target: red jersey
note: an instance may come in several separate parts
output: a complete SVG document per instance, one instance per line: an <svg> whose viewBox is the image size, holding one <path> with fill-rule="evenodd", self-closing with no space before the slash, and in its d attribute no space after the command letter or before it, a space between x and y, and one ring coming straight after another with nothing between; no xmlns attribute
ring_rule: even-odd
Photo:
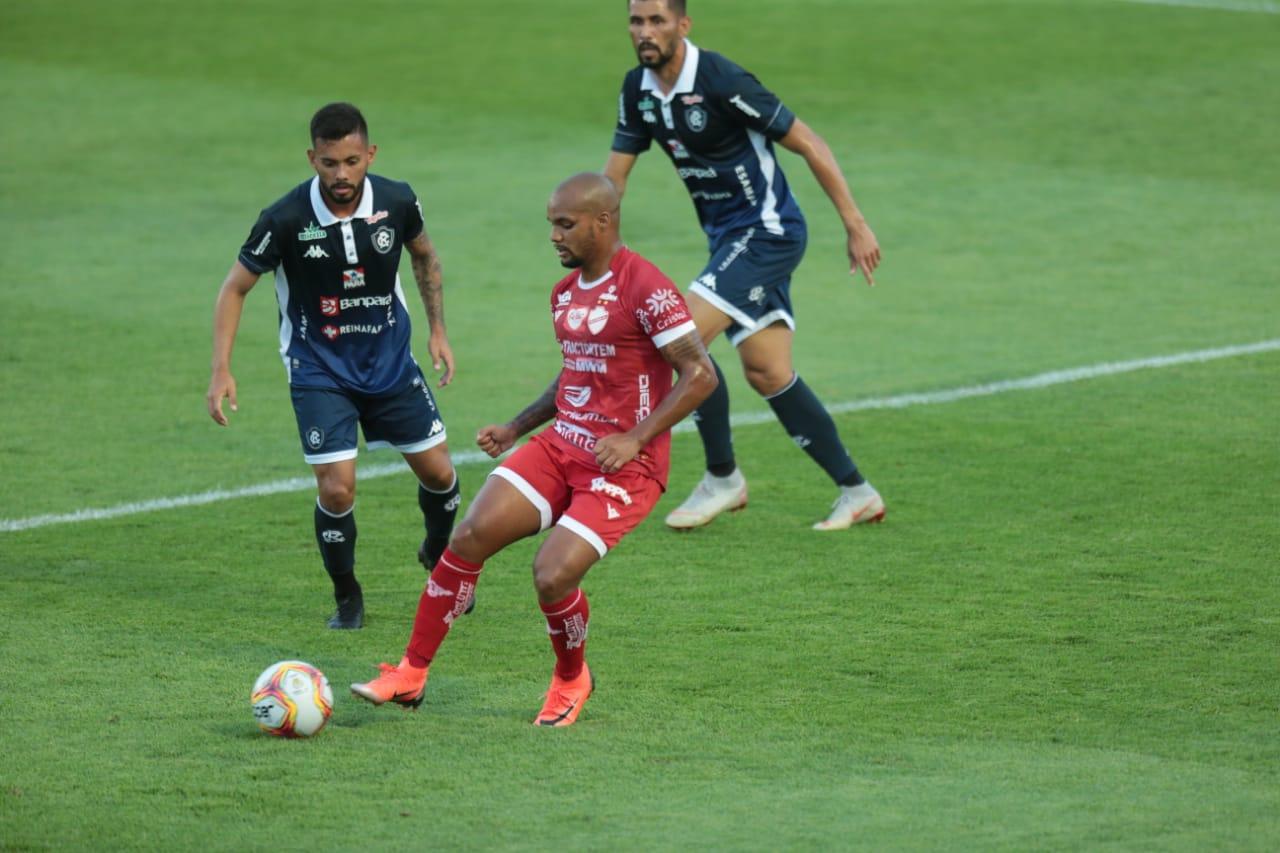
<svg viewBox="0 0 1280 853"><path fill-rule="evenodd" d="M674 283L651 263L625 247L613 255L608 272L595 282L583 282L578 271L557 282L550 295L554 329L563 354L563 368L558 385L556 421L544 434L594 462L594 448L597 438L628 431L651 413L672 389L673 370L658 349L696 329L688 308ZM665 488L669 463L670 431L664 431L643 448L635 460Z"/></svg>

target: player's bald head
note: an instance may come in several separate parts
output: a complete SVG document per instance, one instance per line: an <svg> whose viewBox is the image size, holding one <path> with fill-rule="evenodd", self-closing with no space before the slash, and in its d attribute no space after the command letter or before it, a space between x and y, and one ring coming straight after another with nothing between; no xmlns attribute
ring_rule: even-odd
<svg viewBox="0 0 1280 853"><path fill-rule="evenodd" d="M593 217L603 213L613 213L620 208L620 197L612 181L603 174L591 172L583 172L570 177L557 186L551 197L551 207L570 210Z"/></svg>

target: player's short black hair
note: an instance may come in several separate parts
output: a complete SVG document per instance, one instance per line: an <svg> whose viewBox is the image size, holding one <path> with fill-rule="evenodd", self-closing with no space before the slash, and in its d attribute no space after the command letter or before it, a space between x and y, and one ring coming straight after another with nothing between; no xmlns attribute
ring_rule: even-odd
<svg viewBox="0 0 1280 853"><path fill-rule="evenodd" d="M666 0L668 8L676 15L681 17L686 16L686 0ZM630 5L631 0L627 0L628 6Z"/></svg>
<svg viewBox="0 0 1280 853"><path fill-rule="evenodd" d="M311 141L334 141L342 139L353 133L359 133L367 142L368 130L366 122L360 110L353 104L346 102L334 102L321 107L314 115L310 124Z"/></svg>

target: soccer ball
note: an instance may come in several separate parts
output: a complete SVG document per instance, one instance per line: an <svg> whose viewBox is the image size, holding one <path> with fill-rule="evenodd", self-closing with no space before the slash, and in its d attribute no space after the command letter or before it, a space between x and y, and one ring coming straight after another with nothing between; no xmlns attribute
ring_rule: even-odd
<svg viewBox="0 0 1280 853"><path fill-rule="evenodd" d="M254 718L262 730L273 735L292 738L313 736L323 728L332 714L333 695L326 677L315 667L301 661L287 660L270 665L256 680L251 696Z"/></svg>

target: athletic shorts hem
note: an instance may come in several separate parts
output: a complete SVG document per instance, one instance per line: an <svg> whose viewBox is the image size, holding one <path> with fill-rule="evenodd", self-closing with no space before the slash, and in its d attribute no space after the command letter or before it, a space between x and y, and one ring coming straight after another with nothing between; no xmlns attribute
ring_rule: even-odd
<svg viewBox="0 0 1280 853"><path fill-rule="evenodd" d="M447 437L447 431L443 431L422 441L409 444L394 444L388 441L382 440L366 441L367 450L394 449L404 454L412 454L426 451L446 441Z"/></svg>
<svg viewBox="0 0 1280 853"><path fill-rule="evenodd" d="M729 337L730 343L735 347L751 336L767 328L779 320L783 321L793 332L797 325L791 314L779 309L766 314L754 322L752 327L746 327Z"/></svg>
<svg viewBox="0 0 1280 853"><path fill-rule="evenodd" d="M598 555L602 558L607 554L608 548L603 539L594 531L580 522L567 515L562 515L556 525L563 527L581 537L597 551Z"/></svg>
<svg viewBox="0 0 1280 853"><path fill-rule="evenodd" d="M358 456L358 449L352 448L343 450L320 454L304 454L304 459L306 463L314 465L319 464L326 464L354 459Z"/></svg>
<svg viewBox="0 0 1280 853"><path fill-rule="evenodd" d="M524 478L519 474L507 468L500 466L489 473L488 477L497 476L511 483L539 512L541 523L539 532L546 530L552 525L552 511L549 501L540 493Z"/></svg>
<svg viewBox="0 0 1280 853"><path fill-rule="evenodd" d="M689 293L697 295L731 318L740 325L749 329L754 329L756 321L712 291L695 281L689 288Z"/></svg>

